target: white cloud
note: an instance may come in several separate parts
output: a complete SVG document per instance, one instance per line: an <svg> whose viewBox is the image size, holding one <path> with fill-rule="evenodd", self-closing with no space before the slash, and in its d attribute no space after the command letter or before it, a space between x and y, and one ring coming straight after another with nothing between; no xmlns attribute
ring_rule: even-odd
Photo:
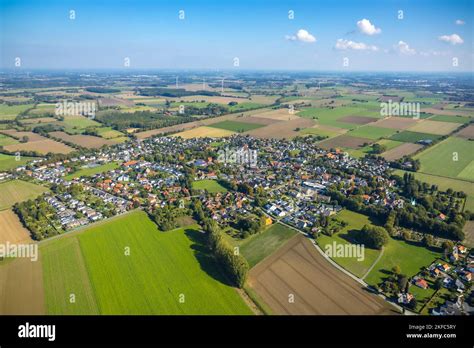
<svg viewBox="0 0 474 348"><path fill-rule="evenodd" d="M303 42L310 43L316 42L316 37L311 34L306 30L302 29L301 29L295 34L297 35L287 35L284 37L288 40L293 41L299 41Z"/></svg>
<svg viewBox="0 0 474 348"><path fill-rule="evenodd" d="M462 38L457 34L453 34L449 35L443 35L438 37L438 39L442 41L447 42L453 45L460 44L461 44L464 42Z"/></svg>
<svg viewBox="0 0 474 348"><path fill-rule="evenodd" d="M356 42L349 40L342 39L338 39L336 43L335 48L339 50L349 50L347 49L356 50L361 50L378 51L378 47L372 45L368 45L364 43L360 42Z"/></svg>
<svg viewBox="0 0 474 348"><path fill-rule="evenodd" d="M416 50L412 48L411 49L407 43L403 41L399 41L395 48L400 54L405 55L412 55L416 54Z"/></svg>
<svg viewBox="0 0 474 348"><path fill-rule="evenodd" d="M465 23L465 21L460 19L457 19L455 22L456 25L464 25Z"/></svg>
<svg viewBox="0 0 474 348"><path fill-rule="evenodd" d="M376 28L368 19L362 19L357 22L357 26L361 33L368 35L372 35L381 33L381 29L380 28Z"/></svg>

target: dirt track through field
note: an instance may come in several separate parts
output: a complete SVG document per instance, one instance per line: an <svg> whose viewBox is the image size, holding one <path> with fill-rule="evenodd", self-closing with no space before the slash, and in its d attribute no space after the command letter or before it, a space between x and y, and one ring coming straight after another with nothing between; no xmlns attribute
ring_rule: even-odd
<svg viewBox="0 0 474 348"><path fill-rule="evenodd" d="M293 238L283 247L271 256L260 263L251 270L249 277L248 284L272 310L274 314L327 315L350 315L397 314L393 307L381 298L368 292L357 282L337 269L321 256L308 239L301 234ZM294 302L290 303L291 295L294 295Z"/></svg>

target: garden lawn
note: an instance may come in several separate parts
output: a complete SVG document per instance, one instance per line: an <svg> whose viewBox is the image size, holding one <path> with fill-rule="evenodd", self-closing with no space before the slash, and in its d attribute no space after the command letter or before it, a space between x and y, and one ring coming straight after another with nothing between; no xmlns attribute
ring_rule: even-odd
<svg viewBox="0 0 474 348"><path fill-rule="evenodd" d="M227 189L220 184L215 180L201 180L197 181L194 181L192 184L193 189L198 190L205 190L210 193L225 192L227 192Z"/></svg>
<svg viewBox="0 0 474 348"><path fill-rule="evenodd" d="M349 224L339 232L330 237L320 233L316 241L319 246L325 251L327 246L332 246L335 241L337 246L338 244L345 245L351 244L350 233L361 229L365 225L372 225L369 219L366 215L361 214L348 210L344 210L335 216L339 220L345 221ZM333 260L348 271L360 278L363 277L370 267L378 257L380 250L364 248L364 259L359 261L356 257L332 257Z"/></svg>
<svg viewBox="0 0 474 348"><path fill-rule="evenodd" d="M90 168L87 168L81 169L75 172L64 177L65 180L70 180L74 178L78 178L84 176L90 176L112 170L117 168L120 166L115 162L112 162Z"/></svg>
<svg viewBox="0 0 474 348"><path fill-rule="evenodd" d="M442 253L430 250L413 242L408 242L401 240L391 238L389 242L384 248L384 253L381 258L365 279L366 282L371 285L377 285L381 283L383 279L388 277L393 267L397 265L401 268L401 273L411 277L418 273L422 268L428 266L436 259L441 257Z"/></svg>

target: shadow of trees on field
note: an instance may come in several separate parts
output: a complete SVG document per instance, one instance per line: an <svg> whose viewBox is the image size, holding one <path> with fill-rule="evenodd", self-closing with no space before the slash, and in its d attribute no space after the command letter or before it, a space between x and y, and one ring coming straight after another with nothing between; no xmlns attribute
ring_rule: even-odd
<svg viewBox="0 0 474 348"><path fill-rule="evenodd" d="M344 233L339 234L339 237L345 240L350 243L355 244L357 244L357 238L360 231L360 230L355 229L351 229Z"/></svg>
<svg viewBox="0 0 474 348"><path fill-rule="evenodd" d="M200 265L200 268L210 276L216 280L226 285L234 286L224 275L220 268L220 267L216 260L212 255L210 251L207 247L205 243L205 237L204 233L191 229L185 229L184 233L193 243L191 246L195 256Z"/></svg>

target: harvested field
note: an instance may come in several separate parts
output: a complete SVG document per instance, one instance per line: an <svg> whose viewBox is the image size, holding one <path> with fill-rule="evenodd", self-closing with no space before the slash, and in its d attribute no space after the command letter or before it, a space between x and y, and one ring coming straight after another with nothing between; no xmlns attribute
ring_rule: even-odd
<svg viewBox="0 0 474 348"><path fill-rule="evenodd" d="M22 225L17 215L10 209L8 210L0 211L0 227L1 225L0 234L0 244L4 244L7 242L14 244L21 244L28 243L32 242L29 231Z"/></svg>
<svg viewBox="0 0 474 348"><path fill-rule="evenodd" d="M272 96L270 95L252 95L250 98L251 101L256 103L265 104L272 104L281 96L277 95Z"/></svg>
<svg viewBox="0 0 474 348"><path fill-rule="evenodd" d="M326 149L335 148L351 148L355 149L361 147L366 143L371 143L374 141L366 138L354 137L346 135L341 135L336 137L325 140L319 143L321 147Z"/></svg>
<svg viewBox="0 0 474 348"><path fill-rule="evenodd" d="M398 314L393 308L381 298L365 290L361 285L329 263L304 236L298 235L293 238L275 253L261 262L250 271L249 275L248 284L271 309L274 314L292 315L355 315ZM294 302L290 304L289 297L292 293L294 297Z"/></svg>
<svg viewBox="0 0 474 348"><path fill-rule="evenodd" d="M470 125L468 126L455 134L455 136L466 139L474 139L474 125Z"/></svg>
<svg viewBox="0 0 474 348"><path fill-rule="evenodd" d="M185 139L205 137L224 137L229 136L236 133L231 131L217 128L202 126L203 127L199 127L188 130L175 134L172 135L181 137Z"/></svg>
<svg viewBox="0 0 474 348"><path fill-rule="evenodd" d="M28 137L28 142L24 143L20 143L4 146L4 149L10 152L23 151L35 151L41 154L46 154L50 152L55 153L59 153L66 154L72 152L74 149L66 145L44 137L36 133L19 131L12 129L4 130L0 132L8 135L17 139L21 139L24 137Z"/></svg>
<svg viewBox="0 0 474 348"><path fill-rule="evenodd" d="M246 123L262 125L270 125L281 121L269 118L265 118L256 116L257 117L247 117L243 118L243 121Z"/></svg>
<svg viewBox="0 0 474 348"><path fill-rule="evenodd" d="M441 135L445 135L450 133L460 126L459 124L450 122L443 122L428 120L424 120L420 122L409 128L410 131L418 132L423 133L427 133Z"/></svg>
<svg viewBox="0 0 474 348"><path fill-rule="evenodd" d="M289 121L275 123L270 125L249 131L244 133L255 137L262 138L278 138L276 139L291 138L297 136L302 129L314 126L315 122L313 120L301 118L297 118Z"/></svg>
<svg viewBox="0 0 474 348"><path fill-rule="evenodd" d="M429 113L437 115L456 116L458 115L463 116L471 116L473 112L458 110L452 110L440 109L432 107L430 108L423 108L419 111Z"/></svg>
<svg viewBox="0 0 474 348"><path fill-rule="evenodd" d="M40 256L37 261L32 261L28 258L20 258L6 263L0 266L0 315L31 315L44 314L44 292L41 260Z"/></svg>
<svg viewBox="0 0 474 348"><path fill-rule="evenodd" d="M8 135L17 139L20 139L24 137L28 137L28 142L43 141L41 140L48 139L36 133L30 132L16 131L18 130L12 129L7 129L9 130L4 130L0 131L0 133L2 133Z"/></svg>
<svg viewBox="0 0 474 348"><path fill-rule="evenodd" d="M346 117L345 117L338 119L339 121L347 123L359 124L361 125L373 122L374 122L378 119L372 118L374 117L356 116L348 116Z"/></svg>
<svg viewBox="0 0 474 348"><path fill-rule="evenodd" d="M44 140L17 144L6 146L5 145L4 149L10 152L23 151L35 151L40 154L46 154L50 152L54 153L58 153L65 154L72 152L74 149L66 145L47 138L43 138Z"/></svg>
<svg viewBox="0 0 474 348"><path fill-rule="evenodd" d="M411 127L417 123L417 120L409 118L399 117L387 117L387 118L380 120L372 125L376 127L389 128L403 130Z"/></svg>
<svg viewBox="0 0 474 348"><path fill-rule="evenodd" d="M123 99L119 98L103 97L105 98L101 98L98 100L101 107L102 106L106 107L113 106L123 106L130 107L134 106L134 102L131 100Z"/></svg>
<svg viewBox="0 0 474 348"><path fill-rule="evenodd" d="M64 132L50 132L51 136L72 143L76 144L82 147L89 148L87 149L94 148L99 148L105 145L112 145L117 144L117 141L110 139L109 140L99 137L87 135L80 135L78 134L74 135L70 135Z"/></svg>
<svg viewBox="0 0 474 348"><path fill-rule="evenodd" d="M422 145L410 143L405 143L397 147L387 151L382 154L381 156L385 158L386 160L391 161L401 158L406 155L410 155L418 150L423 147Z"/></svg>

